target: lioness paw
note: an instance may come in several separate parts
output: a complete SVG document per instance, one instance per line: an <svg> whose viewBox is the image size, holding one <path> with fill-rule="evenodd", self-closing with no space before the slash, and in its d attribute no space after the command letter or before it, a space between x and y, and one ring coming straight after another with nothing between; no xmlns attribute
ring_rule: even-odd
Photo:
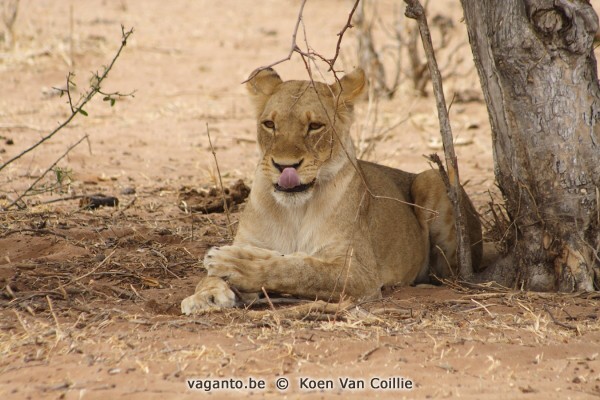
<svg viewBox="0 0 600 400"><path fill-rule="evenodd" d="M281 257L281 255L273 251L254 247L234 246L224 246L224 247L211 249L207 254L204 260L204 266L206 269L209 277L218 277L223 279L233 286L244 292L260 292L262 287L265 286L265 276L266 264L271 259Z"/></svg>
<svg viewBox="0 0 600 400"><path fill-rule="evenodd" d="M235 306L236 302L236 298L235 294L223 280L217 279L207 279L205 282L205 286L200 288L195 294L184 299L181 304L181 312L187 315L197 313L205 310L217 308L230 308Z"/></svg>

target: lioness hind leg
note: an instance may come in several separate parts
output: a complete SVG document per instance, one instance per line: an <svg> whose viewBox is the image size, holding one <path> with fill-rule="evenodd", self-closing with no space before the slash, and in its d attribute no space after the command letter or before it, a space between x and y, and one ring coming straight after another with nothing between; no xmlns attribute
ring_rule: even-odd
<svg viewBox="0 0 600 400"><path fill-rule="evenodd" d="M446 188L438 171L430 170L418 174L410 188L414 203L423 208L415 207L415 213L422 227L429 232L430 242L430 254L429 271L422 271L418 280L425 281L433 277L442 278L447 278L457 274L457 242L453 208L447 193ZM482 254L482 237L480 220L466 193L462 189L461 198L462 205L467 217L467 229L471 245L472 264L475 271L479 270ZM436 215L427 210L438 211Z"/></svg>

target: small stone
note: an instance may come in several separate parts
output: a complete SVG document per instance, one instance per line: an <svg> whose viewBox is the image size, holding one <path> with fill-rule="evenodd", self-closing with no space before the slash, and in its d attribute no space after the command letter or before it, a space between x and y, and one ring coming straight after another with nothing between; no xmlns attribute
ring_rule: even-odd
<svg viewBox="0 0 600 400"><path fill-rule="evenodd" d="M522 393L534 393L537 391L530 385L526 386L528 387L519 387Z"/></svg>
<svg viewBox="0 0 600 400"><path fill-rule="evenodd" d="M123 189L122 188L121 194L126 195L132 195L136 193L136 189L132 187L127 187Z"/></svg>

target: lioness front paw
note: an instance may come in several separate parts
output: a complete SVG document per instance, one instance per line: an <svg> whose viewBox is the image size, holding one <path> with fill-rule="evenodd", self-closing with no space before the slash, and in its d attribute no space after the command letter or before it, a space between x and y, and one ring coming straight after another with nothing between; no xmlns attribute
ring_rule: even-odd
<svg viewBox="0 0 600 400"><path fill-rule="evenodd" d="M206 278L197 290L195 294L184 299L181 304L181 312L187 315L200 312L204 310L218 308L230 308L235 306L236 302L236 296L227 283L221 279L215 278Z"/></svg>
<svg viewBox="0 0 600 400"><path fill-rule="evenodd" d="M234 246L223 246L225 247L211 249L207 254L204 260L204 266L208 272L208 276L218 277L224 279L231 285L243 292L260 292L266 283L266 275L267 263L270 259L283 257L279 253L269 250L254 247Z"/></svg>

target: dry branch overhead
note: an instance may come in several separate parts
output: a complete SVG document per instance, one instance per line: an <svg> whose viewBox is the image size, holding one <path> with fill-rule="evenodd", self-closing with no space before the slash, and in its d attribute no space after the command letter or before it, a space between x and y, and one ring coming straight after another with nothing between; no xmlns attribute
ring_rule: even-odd
<svg viewBox="0 0 600 400"><path fill-rule="evenodd" d="M297 18L294 29L292 35L292 40L291 47L287 56L279 60L267 65L257 68L242 84L246 83L255 77L260 71L271 68L274 66L284 62L290 60L294 52L299 51L299 47L297 45L297 35L299 27L303 17L303 11L307 0L302 0Z"/></svg>
<svg viewBox="0 0 600 400"><path fill-rule="evenodd" d="M244 84L254 78L260 71L272 68L277 65L290 60L294 52L298 53L302 58L307 57L311 59L317 58L325 62L329 67L329 71L333 71L335 76L334 66L339 56L342 40L347 30L353 27L351 21L360 1L361 0L355 0L353 7L350 12L346 23L339 33L337 34L338 38L336 45L336 50L334 55L330 60L317 53L309 49L305 51L301 50L297 43L297 36L300 25L303 19L303 12L307 0L303 0L301 4L295 25L292 35L292 41L290 49L286 57L258 68L246 79L241 83Z"/></svg>
<svg viewBox="0 0 600 400"><path fill-rule="evenodd" d="M104 95L105 101L110 101L113 106L116 97L126 97L133 96L133 93L125 94L117 92L111 93L102 92L101 86L119 57L129 38L134 32L133 28L127 31L121 25L122 33L121 44L119 48L109 64L104 69L103 74L95 73L93 77L91 86L88 91L83 94L78 102L74 103L71 96L71 79L74 75L70 72L67 77L67 84L65 89L57 89L61 95L66 94L68 99L71 113L62 123L47 135L31 146L18 154L4 163L0 165L0 172L12 163L38 147L61 131L67 125L79 114L86 116L88 115L84 108L92 99L98 93Z"/></svg>
<svg viewBox="0 0 600 400"><path fill-rule="evenodd" d="M454 149L452 132L444 95L441 74L438 67L426 18L424 8L418 0L404 0L407 6L405 13L406 17L417 20L431 76L434 95L436 99L436 103L448 174L448 179L444 180L447 186L448 193L454 209L457 241L457 251L460 277L465 280L470 280L473 275L470 240L467 232L466 215L461 206L461 188L460 184L457 158ZM444 175L443 168L439 171Z"/></svg>
<svg viewBox="0 0 600 400"><path fill-rule="evenodd" d="M357 9L360 0L356 0L350 13L349 14L347 21L345 25L342 29L337 35L338 36L338 40L336 44L336 49L335 54L333 58L329 60L330 69L328 70L333 71L333 67L339 55L342 40L346 30L353 27L352 20L353 16Z"/></svg>

